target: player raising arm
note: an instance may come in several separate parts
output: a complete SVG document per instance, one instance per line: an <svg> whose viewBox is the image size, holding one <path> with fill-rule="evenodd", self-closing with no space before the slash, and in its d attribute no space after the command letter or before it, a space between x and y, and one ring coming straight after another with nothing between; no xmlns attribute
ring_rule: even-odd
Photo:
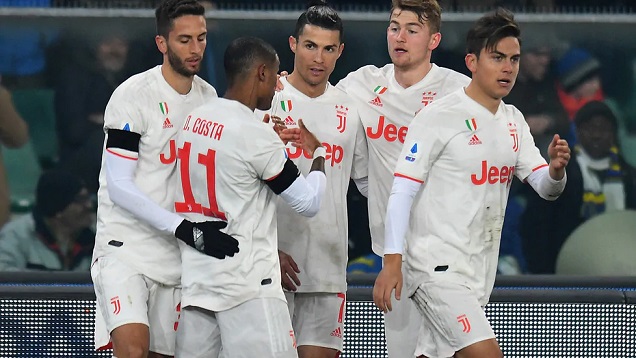
<svg viewBox="0 0 636 358"><path fill-rule="evenodd" d="M424 328L418 336L415 356L422 357L498 358L503 356L483 309L492 293L496 273L500 240L509 190L513 176L528 182L541 197L548 200L555 200L562 192L566 182L565 169L571 155L567 142L555 135L548 149L551 162L547 164L536 147L523 115L513 106L504 104L502 100L510 91L517 77L520 56L519 29L510 12L500 9L479 19L468 33L466 63L473 76L470 84L424 108L412 122L395 170L395 177L387 209L384 252L385 264L376 281L373 294L375 303L384 312L392 310L391 296L394 289L396 299L412 299L418 309ZM406 256L406 295L402 291L402 254Z"/></svg>
<svg viewBox="0 0 636 358"><path fill-rule="evenodd" d="M254 113L254 109L267 110L271 107L279 66L278 56L271 45L258 38L242 37L231 42L224 54L224 65L229 86L224 98L215 99L191 112L177 138L179 183L177 187L175 209L192 221L203 221L212 218L228 222L227 233L239 241L239 252L233 257L222 260L204 255L185 244L180 244L183 265L182 286L182 312L177 335L177 357L217 357L222 348L225 357L297 357L294 334L282 287L277 248L276 199L277 195L303 216L313 216L318 212L326 183L324 168L326 150L318 139L305 128L302 121L298 120L300 138L296 145L313 160L307 176L300 175L297 167L286 155L284 144L269 125L262 123Z"/></svg>

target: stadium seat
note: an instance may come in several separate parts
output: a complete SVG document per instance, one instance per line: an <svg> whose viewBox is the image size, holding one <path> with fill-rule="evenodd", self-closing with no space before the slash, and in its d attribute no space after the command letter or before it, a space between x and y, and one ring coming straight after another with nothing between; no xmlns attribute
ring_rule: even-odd
<svg viewBox="0 0 636 358"><path fill-rule="evenodd" d="M566 275L617 276L631 276L636 275L636 262L634 258L636 253L636 211L629 210L604 213L592 218L581 225L567 238L558 256L556 266L556 273Z"/></svg>
<svg viewBox="0 0 636 358"><path fill-rule="evenodd" d="M42 89L25 89L12 91L13 100L17 110L24 119L29 125L32 145L41 167L45 168L49 168L57 161L58 147L56 129L56 122L54 106L54 90L44 88Z"/></svg>
<svg viewBox="0 0 636 358"><path fill-rule="evenodd" d="M1 148L4 161L10 193L11 209L11 213L23 213L29 211L32 207L34 203L36 185L41 173L41 168L35 151L32 144L32 139L22 147L18 149Z"/></svg>

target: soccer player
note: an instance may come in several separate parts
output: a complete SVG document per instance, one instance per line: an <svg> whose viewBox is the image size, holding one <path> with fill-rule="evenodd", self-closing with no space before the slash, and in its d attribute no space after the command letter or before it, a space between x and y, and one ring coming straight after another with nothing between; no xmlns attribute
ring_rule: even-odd
<svg viewBox="0 0 636 358"><path fill-rule="evenodd" d="M192 224L173 212L176 158L177 154L174 138L190 110L217 97L215 89L195 75L199 69L206 42L206 25L203 8L194 0L164 0L156 10L157 35L155 40L159 50L163 55L163 64L131 77L115 90L105 110L104 126L106 135L98 195L97 232L91 270L97 301L95 339L97 348L106 347L111 339L115 357L165 357L174 355L176 322L179 314L181 265L176 236L194 247L197 242L211 243L202 250L207 254L221 257L236 254L238 241L219 231L223 223ZM195 227L198 234L203 231L203 237L194 236Z"/></svg>
<svg viewBox="0 0 636 358"><path fill-rule="evenodd" d="M523 116L514 106L504 104L502 100L511 90L518 74L520 53L519 28L510 12L500 9L479 19L468 32L465 62L472 75L471 84L425 107L413 120L398 160L386 216L385 247L385 264L374 286L374 301L382 311L392 310L391 297L394 288L396 299L402 295L402 256L406 240L407 295L415 302L426 330L420 331L415 354L420 357L504 357L483 309L494 286L502 227L509 189L514 175L526 182L545 200L555 200L562 192L566 183L565 168L571 155L567 142L555 134L548 148L550 163L546 163L536 146Z"/></svg>
<svg viewBox="0 0 636 358"><path fill-rule="evenodd" d="M368 209L373 252L383 257L384 241L385 213L393 179L393 172L408 129L408 125L418 111L431 103L468 84L470 79L462 74L436 65L430 62L432 52L440 44L441 9L436 0L393 0L387 35L388 50L392 63L379 68L369 65L351 73L337 84L337 88L342 89L355 99L365 128L369 150ZM420 328L416 309L409 299L394 302L393 311L385 313L385 332L389 357L414 357L416 336Z"/></svg>
<svg viewBox="0 0 636 358"><path fill-rule="evenodd" d="M326 150L298 119L300 137L296 145L313 160L307 176L300 175L297 166L287 158L284 144L272 128L259 120L254 113L254 109L269 110L273 99L279 66L278 56L272 46L260 39L244 36L231 42L224 54L224 65L229 86L224 98L215 99L191 112L177 138L179 182L175 205L176 210L195 222L214 217L228 222L227 233L238 239L240 251L233 257L222 260L204 255L189 246L180 244L183 265L182 286L182 311L177 334L177 357L217 357L221 348L225 357L297 357L295 337L281 284L281 277L277 249L276 194L299 213L311 217L317 213L326 185L324 170Z"/></svg>
<svg viewBox="0 0 636 358"><path fill-rule="evenodd" d="M280 79L285 88L276 94L269 113L275 118L281 118L288 128L294 127L301 117L306 126L322 140L327 152L325 170L328 188L323 199L320 212L312 218L303 217L280 200L277 208L279 253L282 281L296 337L299 357L328 358L336 357L342 350L346 293L346 270L348 247L348 230L346 196L351 177L355 180L361 191L365 190L367 174L367 146L363 128L357 110L348 95L332 86L328 81L343 50L343 25L338 13L322 1L317 1L298 17L293 36L289 36L289 44L294 56L294 71L285 78ZM300 169L303 174L309 173L312 163L311 156L299 148L288 145L286 154Z"/></svg>

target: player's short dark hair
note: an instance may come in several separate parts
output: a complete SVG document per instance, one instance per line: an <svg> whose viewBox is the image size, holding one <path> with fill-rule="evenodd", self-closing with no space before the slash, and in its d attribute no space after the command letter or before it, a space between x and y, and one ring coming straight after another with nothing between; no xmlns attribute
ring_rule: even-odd
<svg viewBox="0 0 636 358"><path fill-rule="evenodd" d="M242 76L246 74L256 65L261 63L274 64L277 59L277 53L271 44L257 37L239 37L231 42L227 47L224 54L224 66L226 77L228 87L232 87Z"/></svg>
<svg viewBox="0 0 636 358"><path fill-rule="evenodd" d="M409 11L414 13L418 16L418 20L423 23L427 22L430 33L436 33L440 31L441 27L441 8L437 0L392 0L391 15L395 9L399 9L403 11Z"/></svg>
<svg viewBox="0 0 636 358"><path fill-rule="evenodd" d="M469 54L474 54L479 57L481 50L485 49L489 51L494 49L501 40L507 37L514 37L521 41L520 36L521 32L512 12L502 8L496 10L481 17L468 32L466 42L466 52Z"/></svg>
<svg viewBox="0 0 636 358"><path fill-rule="evenodd" d="M204 16L205 8L196 0L163 0L155 10L156 26L157 34L168 39L168 35L173 26L174 20L182 16L189 15Z"/></svg>
<svg viewBox="0 0 636 358"><path fill-rule="evenodd" d="M342 20L336 11L332 8L323 0L314 0L309 2L309 8L301 14L297 20L293 36L297 39L302 35L305 25L313 25L328 30L339 31L339 39L342 44L344 37L344 29Z"/></svg>

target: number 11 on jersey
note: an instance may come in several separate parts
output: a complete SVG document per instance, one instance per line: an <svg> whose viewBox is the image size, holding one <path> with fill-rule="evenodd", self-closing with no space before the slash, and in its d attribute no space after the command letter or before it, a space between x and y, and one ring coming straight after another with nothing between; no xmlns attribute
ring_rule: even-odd
<svg viewBox="0 0 636 358"><path fill-rule="evenodd" d="M175 212L180 213L190 212L202 214L206 216L218 218L227 222L226 214L219 210L216 195L216 172L215 163L216 151L208 149L206 154L197 153L197 163L205 166L208 198L210 207L205 207L200 203L196 202L192 189L190 173L191 142L185 142L182 147L177 149L177 156L180 163L180 172L182 187L184 198L184 202L175 202Z"/></svg>

